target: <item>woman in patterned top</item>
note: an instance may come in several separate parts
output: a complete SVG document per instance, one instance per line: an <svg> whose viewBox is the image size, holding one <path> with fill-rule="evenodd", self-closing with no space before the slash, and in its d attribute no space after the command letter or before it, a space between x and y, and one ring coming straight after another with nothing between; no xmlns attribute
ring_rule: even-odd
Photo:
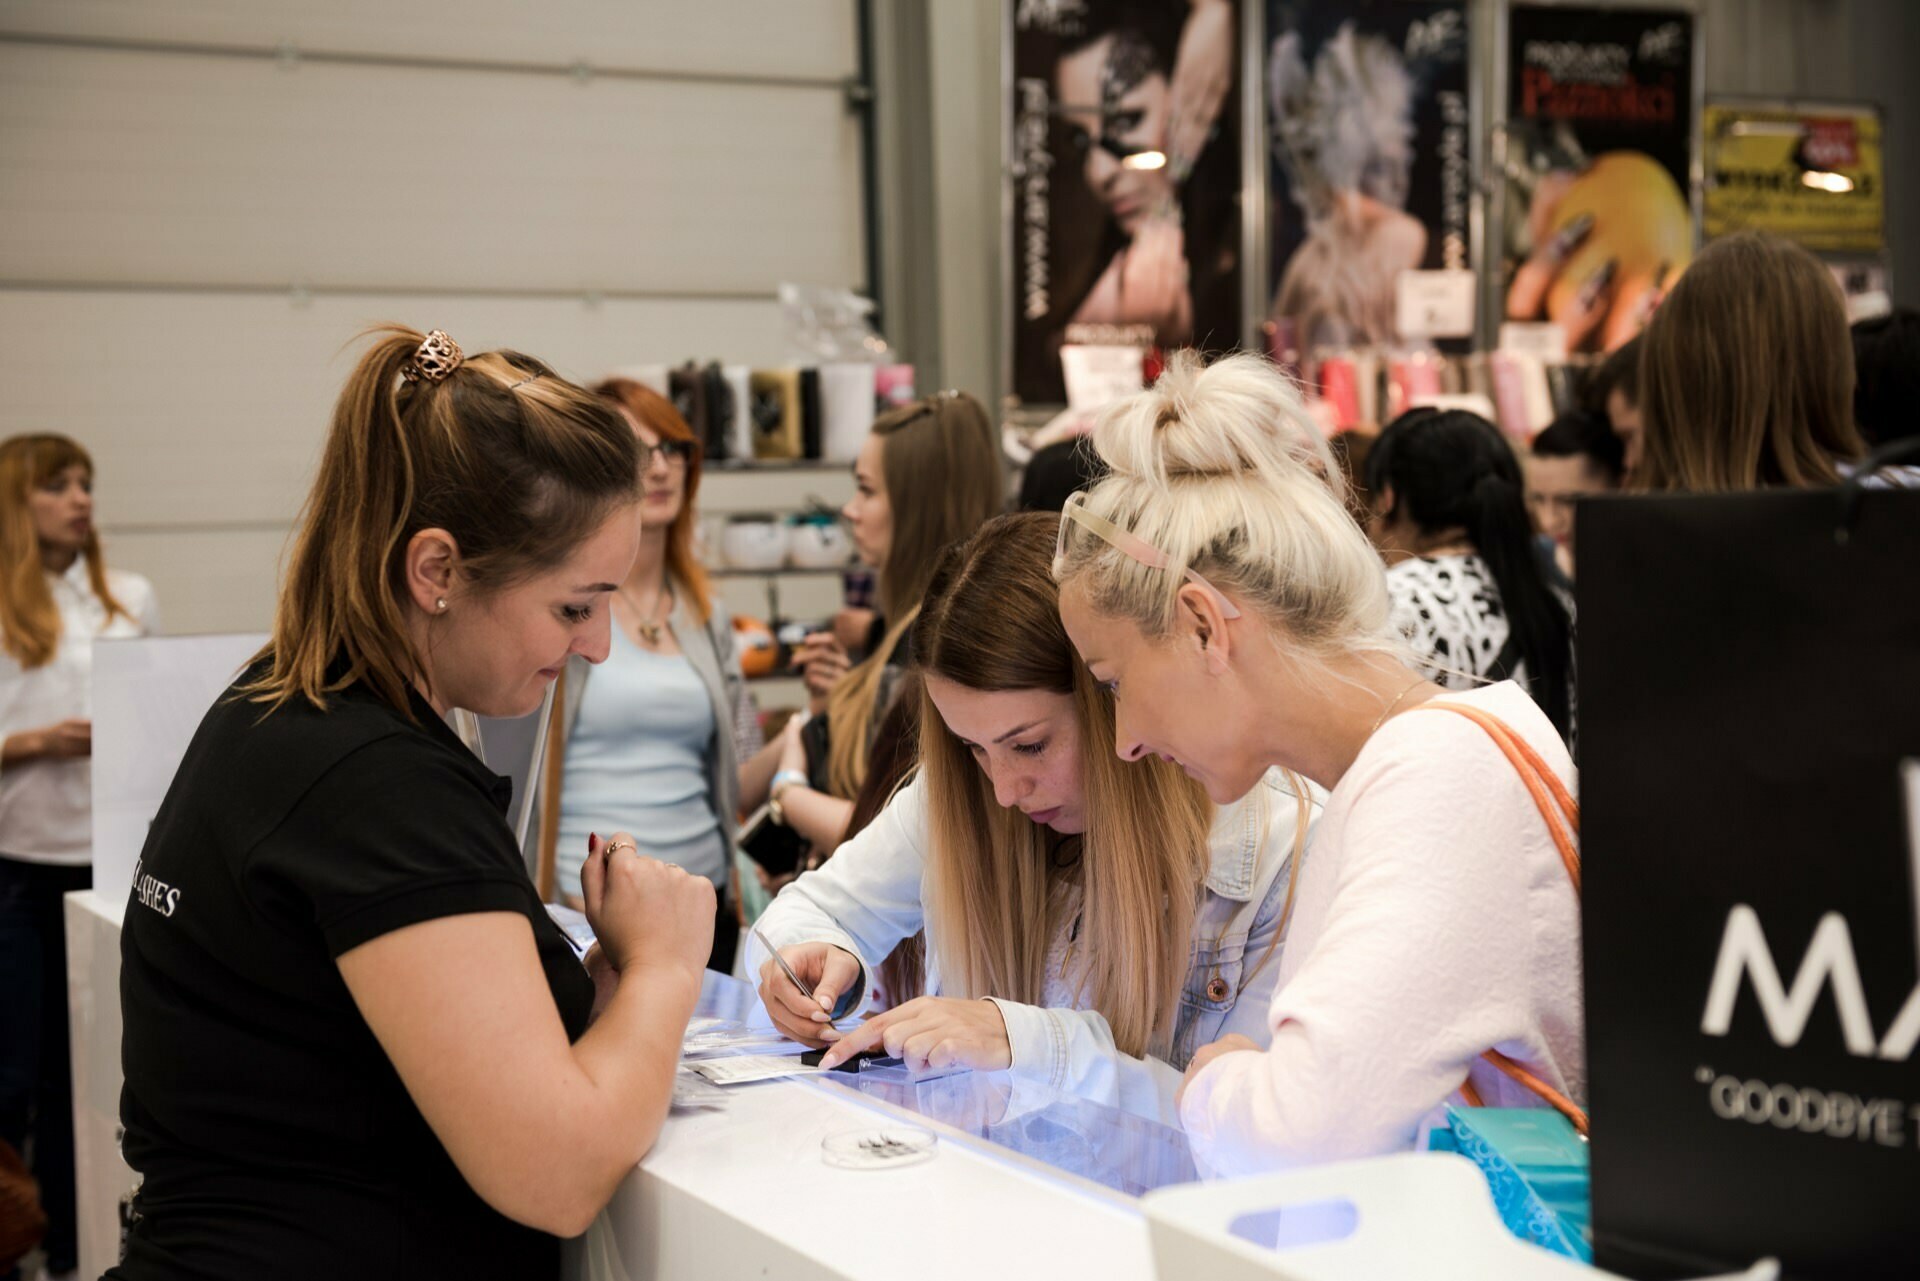
<svg viewBox="0 0 1920 1281"><path fill-rule="evenodd" d="M1571 739L1573 721L1572 602L1552 586L1534 549L1519 463L1497 427L1469 412L1416 409L1389 424L1369 452L1364 483L1373 500L1367 532L1389 563L1388 582L1394 620L1408 639L1429 679L1450 689L1471 689L1485 682L1513 679L1526 688L1564 738Z"/></svg>

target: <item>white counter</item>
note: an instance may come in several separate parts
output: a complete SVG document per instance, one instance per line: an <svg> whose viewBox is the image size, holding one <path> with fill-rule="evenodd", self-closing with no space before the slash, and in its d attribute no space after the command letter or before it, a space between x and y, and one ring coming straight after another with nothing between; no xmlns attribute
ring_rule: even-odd
<svg viewBox="0 0 1920 1281"><path fill-rule="evenodd" d="M121 1200L132 1191L136 1177L119 1155L119 1097L121 1085L120 936L126 895L123 887L118 899L110 902L93 890L67 894L64 907L67 943L79 1259L79 1276L93 1278L119 1260L119 1217Z"/></svg>
<svg viewBox="0 0 1920 1281"><path fill-rule="evenodd" d="M728 1109L672 1116L654 1151L622 1185L599 1226L569 1253L569 1277L608 1281L732 1281L737 1278L845 1278L849 1281L976 1281L1097 1277L1114 1281L1150 1281L1154 1272L1145 1220L1133 1199L1031 1164L1010 1152L824 1082L800 1079L731 1087ZM839 1170L823 1163L820 1142L831 1134L879 1127L902 1118L940 1135L935 1157L918 1165L870 1171Z"/></svg>

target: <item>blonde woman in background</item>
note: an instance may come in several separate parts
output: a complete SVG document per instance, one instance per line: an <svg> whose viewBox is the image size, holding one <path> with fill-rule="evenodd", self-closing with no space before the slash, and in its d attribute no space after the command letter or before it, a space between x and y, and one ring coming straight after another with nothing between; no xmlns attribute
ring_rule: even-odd
<svg viewBox="0 0 1920 1281"><path fill-rule="evenodd" d="M753 762L742 778L743 803L750 808L771 797L781 819L804 837L822 859L840 843L866 770L873 734L884 717L910 652L908 639L939 554L1001 512L1006 482L996 434L980 402L963 392L943 391L878 417L854 464L856 493L843 510L860 558L879 572L880 634L865 659L847 671L845 651L825 633L809 637L804 655L809 683L824 692L824 715L790 721L787 731Z"/></svg>
<svg viewBox="0 0 1920 1281"><path fill-rule="evenodd" d="M1576 852L1567 858L1513 761L1537 762L1542 789L1571 793L1574 767L1552 723L1513 682L1448 694L1413 670L1391 620L1385 569L1339 498L1294 459L1285 420L1305 415L1285 377L1256 357L1231 357L1208 368L1181 354L1153 389L1106 411L1093 439L1112 472L1070 516L1058 571L1063 622L1087 668L1115 697L1115 746L1122 759L1171 758L1220 803L1241 795L1274 766L1292 769L1331 792L1300 882L1298 904L1264 1029L1272 1041L1232 1034L1193 1055L1178 1108L1204 1169L1228 1175L1411 1148L1444 1102L1461 1091L1506 1107L1552 1098L1572 1112L1585 1091ZM1288 406L1283 418L1244 409L1276 398ZM1578 821L1555 810L1561 838Z"/></svg>
<svg viewBox="0 0 1920 1281"><path fill-rule="evenodd" d="M581 655L572 655L560 679L543 783L542 865L555 867L557 892L570 907L583 907L581 876L590 834L626 830L645 834L645 853L712 881L718 898L709 968L730 971L738 938L738 906L729 893L739 794L739 711L747 693L730 619L691 550L703 453L692 431L670 401L638 383L616 378L594 388L633 429L642 454L640 555L612 598L612 634L608 658L597 666Z"/></svg>
<svg viewBox="0 0 1920 1281"><path fill-rule="evenodd" d="M1179 1072L1199 1045L1224 1034L1260 1035L1283 944L1294 882L1318 803L1302 780L1272 774L1217 805L1166 761L1123 764L1104 749L1113 732L1113 706L1070 649L1049 571L1060 519L1049 512L1001 517L946 555L929 588L915 632L915 669L922 678L919 775L824 867L789 885L763 917L762 929L818 999L804 997L752 938L745 949L770 1014L786 1033L813 1044L832 1044L828 1066L872 1046L905 1058L915 1072L956 1067L996 1071L1170 1122ZM924 928L927 960L924 991L842 1037L826 1023L867 1009L878 961Z"/></svg>
<svg viewBox="0 0 1920 1281"><path fill-rule="evenodd" d="M0 1142L22 1149L32 1113L36 1171L49 1224L46 1246L49 1271L60 1274L77 1266L63 895L92 885L90 663L95 638L147 635L157 628L156 598L144 577L106 568L93 518L93 462L81 445L62 435L17 435L0 444L0 661L0 961Z"/></svg>

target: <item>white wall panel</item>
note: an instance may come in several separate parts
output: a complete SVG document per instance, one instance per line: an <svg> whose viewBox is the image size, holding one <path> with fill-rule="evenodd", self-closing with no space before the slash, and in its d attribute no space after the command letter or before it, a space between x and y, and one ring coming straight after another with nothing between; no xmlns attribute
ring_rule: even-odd
<svg viewBox="0 0 1920 1281"><path fill-rule="evenodd" d="M287 529L227 530L196 530L121 532L114 530L113 514L103 506L102 542L109 565L144 574L154 583L164 631L170 634L197 634L270 630L280 558L288 544Z"/></svg>
<svg viewBox="0 0 1920 1281"><path fill-rule="evenodd" d="M347 345L363 327L386 320L446 330L469 351L509 345L546 360L568 375L589 382L622 365L718 358L752 364L781 364L786 351L776 304L732 301L578 301L416 296L316 297L301 305L276 295L0 290L0 434L50 429L72 434L92 450L99 470L101 517L107 524L170 525L288 520L304 495L334 400L358 350Z"/></svg>
<svg viewBox="0 0 1920 1281"><path fill-rule="evenodd" d="M491 61L571 63L582 59L593 66L736 74L837 78L856 72L855 0L545 0L461 0L460 4L349 0L9 0L0 6L0 32L49 36L273 47L289 41L304 50Z"/></svg>
<svg viewBox="0 0 1920 1281"><path fill-rule="evenodd" d="M0 43L0 279L12 281L306 285L406 289L594 289L608 291L769 294L781 280L850 284L864 277L858 124L833 90L684 81L596 79L584 84L560 76L308 63L287 68L269 60Z"/></svg>

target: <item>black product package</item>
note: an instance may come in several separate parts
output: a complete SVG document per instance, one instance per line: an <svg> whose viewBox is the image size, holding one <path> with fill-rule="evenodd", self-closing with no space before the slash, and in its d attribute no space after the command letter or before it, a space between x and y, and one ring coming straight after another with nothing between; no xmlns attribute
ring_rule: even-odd
<svg viewBox="0 0 1920 1281"><path fill-rule="evenodd" d="M1743 1269L1765 1255L1781 1259L1787 1277L1913 1278L1920 1255L1920 767L1920 491L1864 492L1849 517L1841 489L1589 500L1578 507L1578 649L1593 1222L1597 1265L1635 1277L1677 1277Z"/></svg>

